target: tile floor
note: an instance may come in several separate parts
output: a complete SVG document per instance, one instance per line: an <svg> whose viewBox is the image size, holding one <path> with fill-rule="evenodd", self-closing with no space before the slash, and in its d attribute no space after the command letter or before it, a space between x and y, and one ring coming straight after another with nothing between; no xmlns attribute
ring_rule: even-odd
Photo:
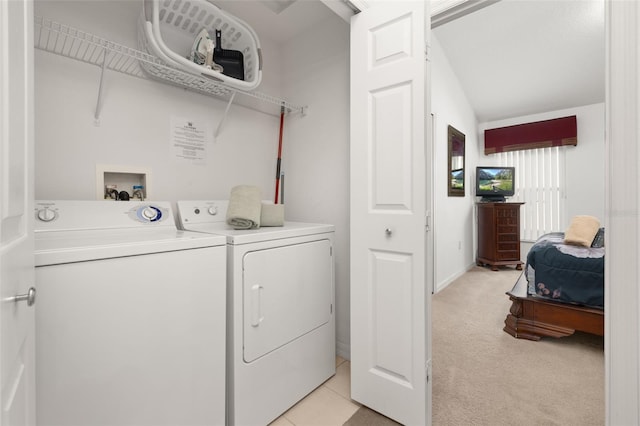
<svg viewBox="0 0 640 426"><path fill-rule="evenodd" d="M350 399L350 362L337 356L336 361L336 374L269 425L274 426L342 426L358 409L360 405Z"/></svg>

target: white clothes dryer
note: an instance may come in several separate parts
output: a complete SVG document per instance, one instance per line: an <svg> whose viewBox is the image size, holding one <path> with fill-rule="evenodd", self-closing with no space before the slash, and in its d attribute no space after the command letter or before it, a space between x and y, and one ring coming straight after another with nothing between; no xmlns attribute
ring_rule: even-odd
<svg viewBox="0 0 640 426"><path fill-rule="evenodd" d="M36 312L36 410L38 425L221 425L225 423L226 239L221 237L177 230L170 204L154 202L68 201L35 201L35 253L38 306Z"/></svg>
<svg viewBox="0 0 640 426"><path fill-rule="evenodd" d="M227 424L242 426L265 425L271 422L335 373L334 264L333 253L334 225L288 222L281 227L263 227L251 230L233 230L225 221L228 201L177 201L180 225L183 229L225 236L227 244L227 366Z"/></svg>

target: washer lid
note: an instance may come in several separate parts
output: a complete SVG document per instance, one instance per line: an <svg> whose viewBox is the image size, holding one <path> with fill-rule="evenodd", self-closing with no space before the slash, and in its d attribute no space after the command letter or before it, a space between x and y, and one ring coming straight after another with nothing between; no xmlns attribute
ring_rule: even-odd
<svg viewBox="0 0 640 426"><path fill-rule="evenodd" d="M284 225L280 227L262 227L257 229L245 230L236 230L232 228L224 222L207 223L183 225L186 230L222 235L224 235L228 244L235 245L254 243L303 236L333 232L335 231L335 226L327 224L292 222L285 221Z"/></svg>
<svg viewBox="0 0 640 426"><path fill-rule="evenodd" d="M179 231L169 228L138 230L133 231L127 230L57 231L40 232L35 234L35 265L39 266L132 256L172 251L221 246L226 245L226 239L222 236L183 231Z"/></svg>

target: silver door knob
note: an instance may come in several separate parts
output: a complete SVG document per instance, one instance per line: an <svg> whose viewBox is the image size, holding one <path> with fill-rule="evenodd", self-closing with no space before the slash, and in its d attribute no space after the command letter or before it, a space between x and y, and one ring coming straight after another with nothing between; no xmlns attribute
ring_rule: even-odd
<svg viewBox="0 0 640 426"><path fill-rule="evenodd" d="M387 236L391 236L393 231L389 228L387 228L386 227L385 232Z"/></svg>
<svg viewBox="0 0 640 426"><path fill-rule="evenodd" d="M29 288L29 289L27 294L17 295L11 298L10 297L10 301L18 302L21 301L26 301L28 306L32 306L35 302L36 298L36 291L34 287Z"/></svg>

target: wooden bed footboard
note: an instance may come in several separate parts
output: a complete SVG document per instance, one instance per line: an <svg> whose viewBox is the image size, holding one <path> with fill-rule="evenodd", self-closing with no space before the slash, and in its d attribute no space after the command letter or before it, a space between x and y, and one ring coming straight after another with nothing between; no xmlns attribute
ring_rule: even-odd
<svg viewBox="0 0 640 426"><path fill-rule="evenodd" d="M555 302L528 296L527 291L527 281L523 272L512 290L506 293L512 302L510 313L506 316L504 331L517 338L527 339L536 341L545 336L552 337L560 337L572 335L575 331L579 331L604 336L604 311L592 308Z"/></svg>

